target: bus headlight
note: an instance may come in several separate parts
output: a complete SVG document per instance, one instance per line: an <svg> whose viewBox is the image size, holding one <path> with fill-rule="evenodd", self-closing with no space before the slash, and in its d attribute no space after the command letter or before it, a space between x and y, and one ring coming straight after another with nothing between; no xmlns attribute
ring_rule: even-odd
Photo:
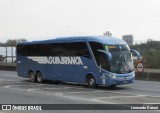
<svg viewBox="0 0 160 113"><path fill-rule="evenodd" d="M117 78L117 76L113 75L112 78Z"/></svg>
<svg viewBox="0 0 160 113"><path fill-rule="evenodd" d="M112 73L113 74L109 74L109 77L116 79L117 77L117 75Z"/></svg>
<svg viewBox="0 0 160 113"><path fill-rule="evenodd" d="M135 78L135 72L133 75L133 78Z"/></svg>

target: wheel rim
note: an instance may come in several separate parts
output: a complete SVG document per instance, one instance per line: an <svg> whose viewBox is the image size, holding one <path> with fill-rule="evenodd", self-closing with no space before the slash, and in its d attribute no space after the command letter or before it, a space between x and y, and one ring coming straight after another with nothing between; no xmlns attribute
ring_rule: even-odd
<svg viewBox="0 0 160 113"><path fill-rule="evenodd" d="M41 72L37 73L36 80L37 78L37 82L41 83L43 80L42 74L40 73Z"/></svg>
<svg viewBox="0 0 160 113"><path fill-rule="evenodd" d="M34 82L35 81L35 77L33 73L30 73L30 81Z"/></svg>
<svg viewBox="0 0 160 113"><path fill-rule="evenodd" d="M92 78L90 78L89 81L89 86L92 87L95 85L95 80Z"/></svg>
<svg viewBox="0 0 160 113"><path fill-rule="evenodd" d="M37 76L37 81L40 82L42 81L42 76L40 75Z"/></svg>

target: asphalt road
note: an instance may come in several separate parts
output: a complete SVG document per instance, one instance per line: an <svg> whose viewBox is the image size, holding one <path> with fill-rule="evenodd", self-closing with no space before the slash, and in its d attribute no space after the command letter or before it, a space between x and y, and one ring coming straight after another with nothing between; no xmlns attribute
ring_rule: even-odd
<svg viewBox="0 0 160 113"><path fill-rule="evenodd" d="M0 104L145 104L160 103L160 82L142 81L140 81L136 80L134 84L124 85L116 87L118 88L112 89L107 88L103 87L100 87L96 89L90 89L79 85L63 84L57 85L52 82L49 82L41 84L36 83L32 83L27 79L18 77L16 72L8 71L0 71ZM94 113L92 112L99 113L106 113L106 111L100 110L82 110L78 111L74 110L56 110L52 111L29 111L29 112L38 113L45 112L50 113L54 112L58 113L62 112L67 113L83 113L81 112L90 113ZM120 113L141 113L160 112L156 110L154 111L150 111L142 110L144 111L137 110L133 110L127 111L129 110L117 111ZM0 111L0 113L16 113L19 111ZM112 113L116 111L112 110L108 110L107 113L110 112ZM27 113L28 113L28 111L22 111Z"/></svg>

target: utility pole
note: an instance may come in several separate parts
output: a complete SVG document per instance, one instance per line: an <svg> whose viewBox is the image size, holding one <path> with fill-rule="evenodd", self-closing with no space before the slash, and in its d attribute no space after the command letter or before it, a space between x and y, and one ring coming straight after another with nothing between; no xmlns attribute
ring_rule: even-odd
<svg viewBox="0 0 160 113"><path fill-rule="evenodd" d="M11 50L12 56L12 64L13 62L13 46L11 46Z"/></svg>
<svg viewBox="0 0 160 113"><path fill-rule="evenodd" d="M5 45L6 47L6 64L7 62L7 45Z"/></svg>

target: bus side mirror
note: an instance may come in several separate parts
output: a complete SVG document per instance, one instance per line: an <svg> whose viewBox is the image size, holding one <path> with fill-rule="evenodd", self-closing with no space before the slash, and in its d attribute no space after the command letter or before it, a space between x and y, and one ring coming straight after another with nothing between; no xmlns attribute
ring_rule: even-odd
<svg viewBox="0 0 160 113"><path fill-rule="evenodd" d="M109 61L112 61L112 56L110 52L107 52L107 55L109 59Z"/></svg>
<svg viewBox="0 0 160 113"><path fill-rule="evenodd" d="M131 52L133 56L137 57L137 59L141 59L142 57L138 51L136 50L130 49L130 53Z"/></svg>

